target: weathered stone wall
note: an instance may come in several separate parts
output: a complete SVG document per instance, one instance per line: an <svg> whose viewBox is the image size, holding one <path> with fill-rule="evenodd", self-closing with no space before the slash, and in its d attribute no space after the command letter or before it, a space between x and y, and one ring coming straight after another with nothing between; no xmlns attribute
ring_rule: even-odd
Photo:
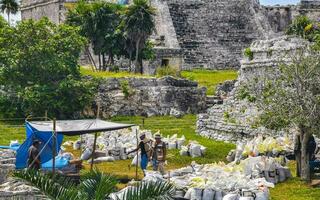
<svg viewBox="0 0 320 200"><path fill-rule="evenodd" d="M99 87L99 93L97 98L97 102L100 102L101 113L102 117L107 118L117 115L124 115L128 116L133 115L151 116L156 115L169 115L170 113L177 112L184 114L189 113L198 113L203 112L206 108L206 88L198 88L198 83L182 79L176 79L172 77L165 77L163 78L112 78L103 80ZM126 97L122 86L126 81L128 84L129 95ZM94 110L88 110L84 115L95 116Z"/></svg>
<svg viewBox="0 0 320 200"><path fill-rule="evenodd" d="M152 60L148 61L144 61L143 66L143 73L146 74L151 75L155 75L158 68L164 66L164 62L166 62L166 66L167 65L176 69L180 71L183 65L182 50L179 48L176 49L172 48L165 48L157 47L154 49L155 53L155 58Z"/></svg>
<svg viewBox="0 0 320 200"><path fill-rule="evenodd" d="M268 23L264 23L269 20L267 20L260 5L254 0L167 0L180 45L184 52L184 60L185 62L184 69L190 69L196 67L201 67L214 69L233 68L239 68L242 49L250 45L253 40L264 38L268 36L271 29Z"/></svg>
<svg viewBox="0 0 320 200"><path fill-rule="evenodd" d="M22 20L29 19L33 19L38 20L42 18L43 17L48 17L51 21L55 23L59 23L63 21L64 17L63 14L66 10L61 2L62 1L56 0L24 0L20 3L22 3L21 8L21 16Z"/></svg>
<svg viewBox="0 0 320 200"><path fill-rule="evenodd" d="M39 192L39 190L28 185L24 182L23 181L12 178L9 177L10 173L15 169L15 152L12 150L0 150L0 199L3 200L10 200L14 199L25 200L31 200L48 199Z"/></svg>
<svg viewBox="0 0 320 200"><path fill-rule="evenodd" d="M267 16L269 24L271 25L273 31L276 33L282 32L286 30L288 26L292 23L293 15L293 13L296 13L296 6L289 5L287 6L264 6L265 14Z"/></svg>
<svg viewBox="0 0 320 200"><path fill-rule="evenodd" d="M201 135L210 138L233 142L261 134L276 136L277 135L283 134L283 132L277 132L272 130L268 130L263 127L257 127L256 122L260 113L257 107L252 103L247 100L241 100L237 98L237 94L240 92L241 86L260 77L268 76L273 77L277 75L279 63L290 62L292 54L303 47L307 45L307 42L298 38L284 36L282 37L268 40L254 41L250 47L253 53L253 60L249 60L248 58L244 58L241 63L241 67L238 79L234 89L222 105L216 105L208 109L206 113L198 115L197 128L197 132Z"/></svg>

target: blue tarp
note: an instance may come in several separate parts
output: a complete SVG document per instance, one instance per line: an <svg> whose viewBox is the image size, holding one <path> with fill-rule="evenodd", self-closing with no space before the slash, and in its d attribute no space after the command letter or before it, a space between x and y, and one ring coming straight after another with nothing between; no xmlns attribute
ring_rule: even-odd
<svg viewBox="0 0 320 200"><path fill-rule="evenodd" d="M61 169L67 166L68 166L69 162L69 159L66 158L61 156L57 156L55 160L55 168L57 169ZM47 170L52 170L53 162L53 160L52 159L47 162L42 164L41 167L42 169Z"/></svg>
<svg viewBox="0 0 320 200"><path fill-rule="evenodd" d="M118 4L123 5L127 5L128 4L128 0L118 0Z"/></svg>
<svg viewBox="0 0 320 200"><path fill-rule="evenodd" d="M18 146L6 146L0 145L0 149L10 149L16 151L18 148L19 150L20 145Z"/></svg>
<svg viewBox="0 0 320 200"><path fill-rule="evenodd" d="M36 129L29 124L29 122L26 122L26 139L22 145L21 145L17 151L16 160L16 168L18 169L22 169L27 167L28 154L28 150L32 144L33 140L37 139L41 142L40 149L42 151L40 155L40 159L42 164L52 160L53 156L52 151L53 148L52 131L40 131ZM63 139L63 135L61 134L57 134L57 140L56 151L57 153L61 150L60 149Z"/></svg>

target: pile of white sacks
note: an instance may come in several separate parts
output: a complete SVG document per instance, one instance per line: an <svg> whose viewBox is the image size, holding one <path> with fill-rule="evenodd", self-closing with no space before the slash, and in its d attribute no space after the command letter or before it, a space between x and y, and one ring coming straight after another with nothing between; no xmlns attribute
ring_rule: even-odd
<svg viewBox="0 0 320 200"><path fill-rule="evenodd" d="M290 170L284 166L276 159L271 157L260 156L258 157L250 157L241 161L239 165L234 162L227 164L223 163L219 163L200 165L194 163L190 166L172 171L163 177L158 172L147 172L147 174L143 181L156 181L161 180L165 181L169 180L174 184L177 189L177 197L194 200L269 200L269 188L274 186L274 184L284 181L291 176ZM120 196L125 190L119 192Z"/></svg>
<svg viewBox="0 0 320 200"><path fill-rule="evenodd" d="M205 154L207 148L201 145L196 141L190 141L188 145L186 146L182 146L180 151L180 155L183 156L191 156L192 158L199 157L203 157Z"/></svg>
<svg viewBox="0 0 320 200"><path fill-rule="evenodd" d="M266 155L270 157L277 157L280 155L285 155L292 154L293 152L294 145L292 141L287 137L279 137L275 138L271 137L268 137L264 139L262 136L258 136L253 139L246 142L247 143L238 142L235 150L231 150L228 155L227 158L228 162L237 161L247 158L249 156L253 157L261 155Z"/></svg>
<svg viewBox="0 0 320 200"><path fill-rule="evenodd" d="M128 155L127 156L127 152L134 150L137 146L137 139L135 129L132 131L128 129L120 130L102 133L98 136L97 141L97 147L94 161L95 163L104 162L111 162L117 160L122 160L131 159L137 156L135 152ZM189 155L195 157L203 156L206 150L206 148L194 141L192 141L186 146L182 146L185 144L186 140L184 136L178 137L176 133L175 135L164 137L161 140L167 144L167 149L181 149L181 155ZM81 160L87 160L91 161L92 149L94 141L94 135L90 134L85 134L81 138L75 142L67 142L63 145L73 145L73 148L76 150L84 149L81 156ZM154 140L154 134L149 130L139 130L139 134L144 133L148 139ZM136 157L132 162L134 166L136 162Z"/></svg>

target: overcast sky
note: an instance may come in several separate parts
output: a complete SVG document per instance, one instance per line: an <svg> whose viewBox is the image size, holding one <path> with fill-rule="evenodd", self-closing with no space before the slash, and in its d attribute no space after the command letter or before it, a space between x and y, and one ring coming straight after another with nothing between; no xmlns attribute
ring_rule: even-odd
<svg viewBox="0 0 320 200"><path fill-rule="evenodd" d="M260 3L264 5L274 5L278 4L283 5L292 4L296 4L300 2L300 0L260 0Z"/></svg>

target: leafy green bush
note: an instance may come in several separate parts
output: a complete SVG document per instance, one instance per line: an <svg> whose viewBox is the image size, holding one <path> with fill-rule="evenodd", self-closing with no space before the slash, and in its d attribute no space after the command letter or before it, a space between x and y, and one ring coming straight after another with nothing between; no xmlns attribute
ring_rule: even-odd
<svg viewBox="0 0 320 200"><path fill-rule="evenodd" d="M249 89L245 87L241 87L239 91L236 96L237 96L238 99L242 100L246 99L250 102L254 102L256 101L256 97L250 94L249 90L247 90Z"/></svg>
<svg viewBox="0 0 320 200"><path fill-rule="evenodd" d="M180 71L176 68L171 66L162 66L164 67L159 67L156 71L156 73L157 77L170 76L177 77L181 77Z"/></svg>
<svg viewBox="0 0 320 200"><path fill-rule="evenodd" d="M119 72L120 70L119 66L113 65L114 66L110 66L109 69L110 72Z"/></svg>
<svg viewBox="0 0 320 200"><path fill-rule="evenodd" d="M250 48L246 48L244 52L244 54L249 60L253 60L253 53L251 49Z"/></svg>
<svg viewBox="0 0 320 200"><path fill-rule="evenodd" d="M79 29L65 25L55 25L45 18L39 21L27 20L20 23L15 27L6 26L1 29L0 34L0 84L4 95L1 95L0 102L0 112L6 116L18 116L23 117L31 114L34 116L42 116L47 110L49 116L60 118L72 118L81 112L86 105L90 105L93 99L97 86L95 81L82 78L79 70L78 61L81 51L86 43L86 39L79 35Z"/></svg>
<svg viewBox="0 0 320 200"><path fill-rule="evenodd" d="M125 99L127 99L131 96L134 95L134 91L130 86L128 80L122 80L121 82L120 80L120 85L123 93L125 97Z"/></svg>
<svg viewBox="0 0 320 200"><path fill-rule="evenodd" d="M288 28L286 31L286 34L290 35L294 35L299 36L306 39L312 34L312 28L313 28L312 24L313 22L307 16L303 15L296 17L292 23Z"/></svg>

